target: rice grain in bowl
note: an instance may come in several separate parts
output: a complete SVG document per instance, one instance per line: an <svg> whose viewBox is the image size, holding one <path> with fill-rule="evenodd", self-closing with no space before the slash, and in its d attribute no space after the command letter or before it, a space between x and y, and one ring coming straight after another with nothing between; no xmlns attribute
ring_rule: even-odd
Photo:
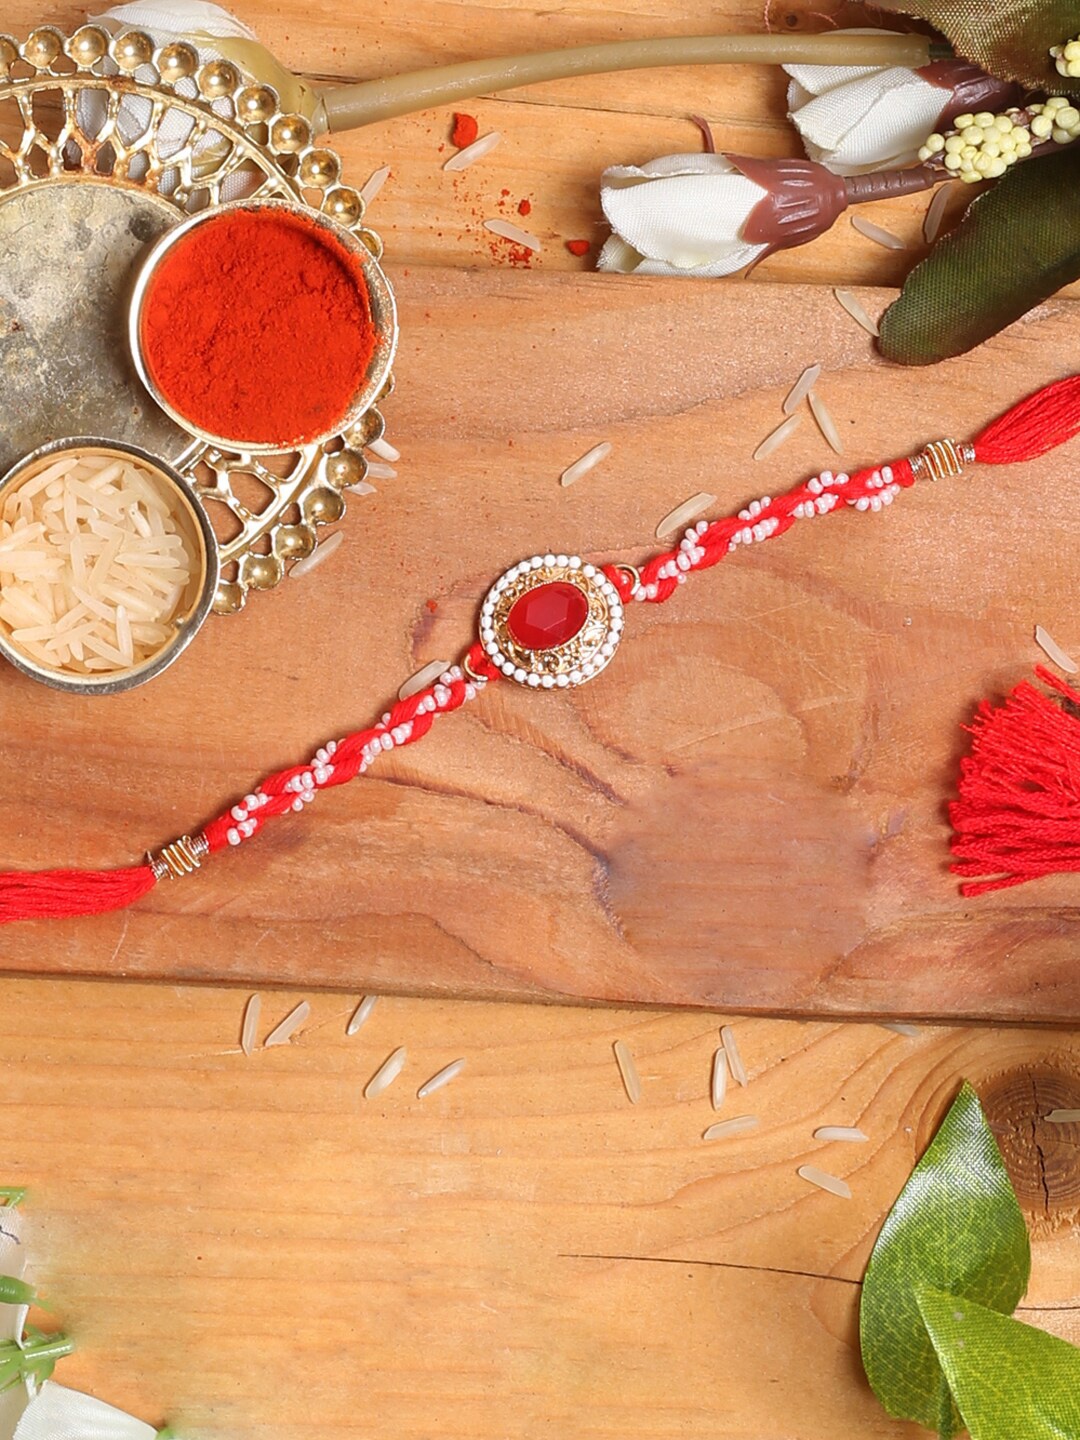
<svg viewBox="0 0 1080 1440"><path fill-rule="evenodd" d="M54 443L25 458L0 481L0 651L19 671L53 687L88 694L116 693L146 682L167 667L184 649L209 613L218 579L218 550L206 513L189 485L173 468L138 448L106 440L72 439Z"/></svg>

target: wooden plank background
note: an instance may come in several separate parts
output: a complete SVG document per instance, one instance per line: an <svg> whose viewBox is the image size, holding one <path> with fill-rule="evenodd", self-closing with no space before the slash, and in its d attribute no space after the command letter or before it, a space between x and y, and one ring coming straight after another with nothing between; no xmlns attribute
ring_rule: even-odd
<svg viewBox="0 0 1080 1440"><path fill-rule="evenodd" d="M0 982L0 1070L6 1180L30 1182L49 1292L82 1341L59 1375L156 1420L175 1415L189 1440L296 1440L315 1431L345 1440L501 1440L702 1437L742 1440L884 1440L924 1433L888 1420L864 1387L857 1362L856 1283L879 1223L962 1075L986 1096L1036 1234L1034 1279L1023 1317L1079 1342L1076 1137L1038 1122L1055 1105L1078 1105L1076 1036L1045 1031L929 1029L910 1039L870 1026L745 1019L737 1028L752 1080L727 1108L761 1115L760 1131L725 1145L703 1146L708 1065L721 1017L388 999L352 1042L342 1032L356 996L313 995L314 1015L300 1043L243 1060L236 1047L242 998L235 990L8 979ZM776 117L777 77L749 70L578 80L469 107L507 133L498 170L474 174L475 202L438 179L449 116L437 113L350 138L343 148L358 175L387 160L396 168L378 215L403 282L435 288L414 265L492 270L468 206L484 210L502 187L533 196L535 225L552 238L536 270L581 269L554 241L594 233L598 168L694 145L684 113L701 109L717 122L720 143L782 153L791 139ZM617 35L761 27L760 5L594 1L542 12L520 0L480 7L446 3L245 3L237 6L285 60L329 77L390 73L418 63ZM74 808L70 795L28 831L10 789L47 787L61 736L39 711L29 737L6 725L3 840L29 863L65 835ZM761 282L891 283L896 261L843 226L821 243L761 267ZM995 613L1000 634L958 625L958 664L980 688L1010 683L1023 667L1027 618ZM1011 943L970 964L972 990L1051 920L1068 942L1068 889L1042 908L1022 904ZM130 769L102 744L90 755L115 785L100 858L148 843L128 830ZM635 543L660 498L659 466L598 473L574 500L583 527L618 478L652 487L638 523L610 543ZM187 825L204 780L193 766L187 782L140 806L139 831L165 817ZM332 715L293 693L275 711L283 751ZM374 1106L359 1097L372 1071L397 1043L410 1048L406 1075ZM645 1079L643 1104L627 1106L609 1050L617 1036L631 1044ZM809 1156L851 1179L850 1204L813 1192L793 1172ZM862 1123L871 1145L822 1151L808 1136L817 1123ZM405 473L386 501L426 515L442 491ZM416 1102L419 1081L460 1054L467 1071L442 1095ZM1070 642L1068 602L1048 576L1033 597ZM873 218L914 238L921 202L874 207ZM230 708L197 733L204 753L237 745ZM1067 366L1067 309L1040 316L1055 338L1042 364ZM997 383L991 366L952 412L980 418ZM946 397L923 377L904 377L919 391L911 438ZM33 946L48 964L70 964L71 942L53 930ZM11 0L3 24L18 33L42 17L24 0ZM298 587L280 597L300 623L319 603ZM666 484L677 498L694 488L682 454ZM263 1033L300 995L267 996ZM769 7L773 24L812 23L798 6ZM129 943L118 920L97 949L103 958ZM429 743L444 766L459 745L451 730ZM536 439L536 474L551 480L554 456ZM539 512L521 515L521 542L534 546ZM142 745L156 728L152 706L137 715ZM901 553L878 539L890 584ZM81 12L65 2L47 18L71 25ZM912 504L956 513L942 492ZM436 594L465 573L447 561ZM1005 357L1024 350L1024 331L1004 342ZM181 917L154 920L167 936L184 925ZM267 650L265 685L284 666ZM364 517L377 533L383 496Z"/></svg>

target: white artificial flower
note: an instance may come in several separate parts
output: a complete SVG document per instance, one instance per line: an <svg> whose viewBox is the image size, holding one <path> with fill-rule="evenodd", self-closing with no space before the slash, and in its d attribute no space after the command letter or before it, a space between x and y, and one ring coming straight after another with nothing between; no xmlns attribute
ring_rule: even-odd
<svg viewBox="0 0 1080 1440"><path fill-rule="evenodd" d="M28 1260L24 1239L26 1227L22 1213L16 1205L0 1206L0 1275L22 1280L25 1276ZM27 1305L0 1304L0 1341L21 1341L28 1311ZM0 1427L0 1440L4 1432Z"/></svg>
<svg viewBox="0 0 1080 1440"><path fill-rule="evenodd" d="M807 155L840 175L852 175L880 169L906 166L916 161L920 147L937 126L938 120L951 99L951 91L931 82L907 67L825 66L795 64L783 67L793 79L788 94L789 117L799 130ZM854 34L887 34L875 28L835 32Z"/></svg>
<svg viewBox="0 0 1080 1440"><path fill-rule="evenodd" d="M656 275L686 275L709 278L730 274L747 266L765 251L767 245L748 243L741 238L742 227L767 190L744 176L724 155L690 154L661 157L642 166L619 166L606 169L600 182L603 211L614 232L598 258L599 270Z"/></svg>
<svg viewBox="0 0 1080 1440"><path fill-rule="evenodd" d="M46 1381L26 1407L14 1430L14 1440L156 1440L158 1432L154 1427L89 1395Z"/></svg>
<svg viewBox="0 0 1080 1440"><path fill-rule="evenodd" d="M92 23L101 24L115 33L127 28L145 29L164 43L194 34L225 38L256 38L253 31L225 9L206 0L184 0L176 5L144 4L136 2L113 7L98 15L90 17ZM216 58L216 52L206 51L207 58Z"/></svg>

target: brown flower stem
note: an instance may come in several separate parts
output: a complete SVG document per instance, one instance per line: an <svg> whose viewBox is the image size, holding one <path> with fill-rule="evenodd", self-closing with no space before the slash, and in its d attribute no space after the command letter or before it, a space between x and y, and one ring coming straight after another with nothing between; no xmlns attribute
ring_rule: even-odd
<svg viewBox="0 0 1080 1440"><path fill-rule="evenodd" d="M352 85L325 88L320 95L328 129L339 132L416 111L459 102L478 96L563 78L616 71L697 64L798 64L922 67L942 56L942 47L925 36L913 33L888 35L725 35L632 40L444 66Z"/></svg>
<svg viewBox="0 0 1080 1440"><path fill-rule="evenodd" d="M844 183L848 205L890 198L916 193L933 187L951 176L949 171L925 164L907 168L881 171L845 177Z"/></svg>

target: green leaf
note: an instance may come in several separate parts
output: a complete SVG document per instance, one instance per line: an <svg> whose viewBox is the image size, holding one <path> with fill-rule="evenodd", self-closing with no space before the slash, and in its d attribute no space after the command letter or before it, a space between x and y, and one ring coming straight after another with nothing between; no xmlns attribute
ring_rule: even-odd
<svg viewBox="0 0 1080 1440"><path fill-rule="evenodd" d="M1051 154L1018 164L970 205L959 227L936 244L928 257L910 272L899 298L882 317L879 347L887 358L906 365L929 364L968 351L1080 276L1080 141Z"/></svg>
<svg viewBox="0 0 1080 1440"><path fill-rule="evenodd" d="M892 1416L916 1421L948 1438L960 1428L949 1388L920 1311L916 1290L930 1286L1010 1314L1026 1290L1030 1271L1030 1247L1025 1223L997 1146L974 1091L966 1082L884 1223L870 1260L862 1291L860 1330L863 1365L876 1395Z"/></svg>
<svg viewBox="0 0 1080 1440"><path fill-rule="evenodd" d="M927 21L948 38L958 54L996 76L1017 81L1034 88L1060 92L1077 90L1077 80L1058 75L1049 52L1050 47L1074 39L1080 30L1080 9L1074 0L900 0L896 8Z"/></svg>
<svg viewBox="0 0 1080 1440"><path fill-rule="evenodd" d="M972 1440L1080 1440L1080 1351L1062 1340L966 1300L924 1286L917 1294L921 1314L952 1392Z"/></svg>

